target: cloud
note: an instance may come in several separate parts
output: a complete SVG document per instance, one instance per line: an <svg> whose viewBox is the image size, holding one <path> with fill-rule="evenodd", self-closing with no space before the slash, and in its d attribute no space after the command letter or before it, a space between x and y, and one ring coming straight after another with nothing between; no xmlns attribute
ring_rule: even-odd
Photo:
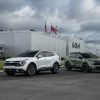
<svg viewBox="0 0 100 100"><path fill-rule="evenodd" d="M24 6L26 7L23 7L19 10L14 12L14 15L17 17L23 17L21 18L26 17L30 17L34 16L36 11L35 10L31 10L33 9L28 6Z"/></svg>
<svg viewBox="0 0 100 100"><path fill-rule="evenodd" d="M15 11L21 8L21 7L26 5L26 0L0 0L0 12L10 12Z"/></svg>
<svg viewBox="0 0 100 100"><path fill-rule="evenodd" d="M45 20L47 21L47 27L50 29L51 22L54 26L58 25L57 26L59 30L63 30L63 32L70 35L75 34L85 39L90 38L88 39L95 39L96 37L99 37L100 27L99 28L100 24L100 0L52 0L54 1L48 0L0 0L0 29L7 29L5 28L16 30L32 29L41 31L42 30L43 32ZM84 36L81 35L85 34L84 35ZM94 34L95 36L95 38L94 38Z"/></svg>
<svg viewBox="0 0 100 100"><path fill-rule="evenodd" d="M95 32L99 32L100 30L100 20L98 21L91 22L93 21L89 22L87 22L81 25L81 31L87 31L90 32L88 31L92 32L91 31Z"/></svg>

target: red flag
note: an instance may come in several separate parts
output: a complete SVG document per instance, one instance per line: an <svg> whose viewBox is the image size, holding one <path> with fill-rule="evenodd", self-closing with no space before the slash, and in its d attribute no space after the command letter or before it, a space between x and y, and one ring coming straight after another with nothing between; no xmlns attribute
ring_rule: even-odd
<svg viewBox="0 0 100 100"><path fill-rule="evenodd" d="M45 33L47 33L47 29L46 22L45 20Z"/></svg>
<svg viewBox="0 0 100 100"><path fill-rule="evenodd" d="M56 28L51 25L51 32L53 32L57 34L58 31L57 28Z"/></svg>

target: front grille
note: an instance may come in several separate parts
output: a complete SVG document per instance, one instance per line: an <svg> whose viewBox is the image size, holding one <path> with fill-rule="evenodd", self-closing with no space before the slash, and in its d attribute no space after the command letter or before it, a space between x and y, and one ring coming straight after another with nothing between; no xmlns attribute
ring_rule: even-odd
<svg viewBox="0 0 100 100"><path fill-rule="evenodd" d="M16 69L5 69L5 72L16 72Z"/></svg>
<svg viewBox="0 0 100 100"><path fill-rule="evenodd" d="M23 66L19 63L21 62L15 61L13 62L5 62L5 64L3 65L8 66L14 66L18 67L19 66Z"/></svg>
<svg viewBox="0 0 100 100"><path fill-rule="evenodd" d="M100 61L94 61L94 65L100 65Z"/></svg>
<svg viewBox="0 0 100 100"><path fill-rule="evenodd" d="M96 67L96 70L100 70L100 67Z"/></svg>
<svg viewBox="0 0 100 100"><path fill-rule="evenodd" d="M7 69L7 68L3 71L8 72L12 72L21 73L25 71L22 69Z"/></svg>

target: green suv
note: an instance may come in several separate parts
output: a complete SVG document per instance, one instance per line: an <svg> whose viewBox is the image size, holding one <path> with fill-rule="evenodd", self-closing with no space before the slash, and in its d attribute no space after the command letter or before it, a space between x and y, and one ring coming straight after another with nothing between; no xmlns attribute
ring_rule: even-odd
<svg viewBox="0 0 100 100"><path fill-rule="evenodd" d="M65 64L66 70L69 71L73 68L82 69L83 72L91 72L93 70L100 70L100 59L95 55L91 53L84 53L76 52L72 52L72 54L71 52L67 58L66 56Z"/></svg>

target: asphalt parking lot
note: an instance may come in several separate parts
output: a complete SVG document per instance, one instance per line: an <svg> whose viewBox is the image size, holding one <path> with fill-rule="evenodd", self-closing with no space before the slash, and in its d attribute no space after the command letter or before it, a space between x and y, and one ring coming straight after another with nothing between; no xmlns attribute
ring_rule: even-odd
<svg viewBox="0 0 100 100"><path fill-rule="evenodd" d="M6 75L2 71L0 74L0 100L100 100L100 72L87 73L83 73L83 72L77 70L75 71L66 72L63 68L62 70L60 70L59 74L52 74L49 72L43 72L35 76L31 77L27 76L23 74L12 76L14 77L10 77Z"/></svg>

